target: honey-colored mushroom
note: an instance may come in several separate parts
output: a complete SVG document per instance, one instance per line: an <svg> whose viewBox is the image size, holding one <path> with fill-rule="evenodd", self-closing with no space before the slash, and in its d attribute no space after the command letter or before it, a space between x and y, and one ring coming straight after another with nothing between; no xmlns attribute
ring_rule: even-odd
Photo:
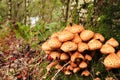
<svg viewBox="0 0 120 80"><path fill-rule="evenodd" d="M105 40L105 39L103 35L99 33L95 33L94 37L92 38L98 40L102 42L106 41Z"/></svg>
<svg viewBox="0 0 120 80"><path fill-rule="evenodd" d="M68 60L69 58L69 57L66 53L62 53L60 56L60 60Z"/></svg>
<svg viewBox="0 0 120 80"><path fill-rule="evenodd" d="M50 45L49 46L54 49L57 49L61 47L62 43L56 38L52 38L48 40L48 44L49 45L46 45L46 46Z"/></svg>
<svg viewBox="0 0 120 80"><path fill-rule="evenodd" d="M106 40L106 44L108 44L114 47L120 46L119 45L118 41L113 38L110 38L107 42Z"/></svg>
<svg viewBox="0 0 120 80"><path fill-rule="evenodd" d="M85 70L80 74L83 76L89 76L90 74L91 73L87 70Z"/></svg>
<svg viewBox="0 0 120 80"><path fill-rule="evenodd" d="M61 42L66 42L64 41L72 40L74 38L74 34L68 31L63 31L59 33L58 38Z"/></svg>
<svg viewBox="0 0 120 80"><path fill-rule="evenodd" d="M69 70L73 71L74 68L70 65L68 65L67 68L67 70Z"/></svg>
<svg viewBox="0 0 120 80"><path fill-rule="evenodd" d="M114 53L115 51L115 50L111 45L105 44L104 44L100 50L101 53L104 54Z"/></svg>
<svg viewBox="0 0 120 80"><path fill-rule="evenodd" d="M72 41L72 42L76 43L76 44L82 41L79 35L77 34L76 33Z"/></svg>
<svg viewBox="0 0 120 80"><path fill-rule="evenodd" d="M54 33L49 37L52 38L58 38L58 36L60 32L56 32Z"/></svg>
<svg viewBox="0 0 120 80"><path fill-rule="evenodd" d="M58 61L53 61L55 62L52 62L46 67L47 71L50 71L51 68L57 64L58 64Z"/></svg>
<svg viewBox="0 0 120 80"><path fill-rule="evenodd" d="M75 51L77 48L77 44L73 43L75 42L68 41L66 42L64 42L61 47L60 49L64 51L65 52Z"/></svg>
<svg viewBox="0 0 120 80"><path fill-rule="evenodd" d="M79 65L80 68L87 68L87 66L88 66L86 62L82 61Z"/></svg>
<svg viewBox="0 0 120 80"><path fill-rule="evenodd" d="M94 32L90 30L83 30L80 34L81 39L84 41L89 41L92 37L93 39L94 33Z"/></svg>
<svg viewBox="0 0 120 80"><path fill-rule="evenodd" d="M75 62L75 60L79 58L80 59L84 59L84 56L80 53L77 51L71 56L71 61L74 62Z"/></svg>
<svg viewBox="0 0 120 80"><path fill-rule="evenodd" d="M57 59L61 58L60 57L60 53L55 51L53 52L51 52L50 55L54 60Z"/></svg>
<svg viewBox="0 0 120 80"><path fill-rule="evenodd" d="M119 58L120 56L120 50L118 50L117 55Z"/></svg>
<svg viewBox="0 0 120 80"><path fill-rule="evenodd" d="M46 50L44 51L46 54L50 54L52 52L50 51Z"/></svg>
<svg viewBox="0 0 120 80"><path fill-rule="evenodd" d="M73 63L75 62L70 62L70 64L73 68L77 67L77 64Z"/></svg>
<svg viewBox="0 0 120 80"><path fill-rule="evenodd" d="M57 69L61 69L63 67L59 64L58 64L54 67Z"/></svg>
<svg viewBox="0 0 120 80"><path fill-rule="evenodd" d="M120 68L120 57L117 56L117 54L113 53L109 54L104 60L104 62L103 62L106 68Z"/></svg>
<svg viewBox="0 0 120 80"><path fill-rule="evenodd" d="M91 61L92 59L92 57L90 55L86 54L85 56L85 60Z"/></svg>
<svg viewBox="0 0 120 80"><path fill-rule="evenodd" d="M77 67L73 69L73 73L76 73L80 71L80 69L81 68Z"/></svg>
<svg viewBox="0 0 120 80"><path fill-rule="evenodd" d="M89 48L87 44L83 42L79 42L78 45L78 51L81 52L82 52L89 49Z"/></svg>
<svg viewBox="0 0 120 80"><path fill-rule="evenodd" d="M102 47L102 43L100 41L93 39L89 41L88 44L90 50L96 50L101 48Z"/></svg>
<svg viewBox="0 0 120 80"><path fill-rule="evenodd" d="M49 51L53 49L49 46L48 41L47 41L43 43L42 46L42 50Z"/></svg>
<svg viewBox="0 0 120 80"><path fill-rule="evenodd" d="M63 74L67 75L71 75L72 73L68 70L67 70L63 72L65 73Z"/></svg>

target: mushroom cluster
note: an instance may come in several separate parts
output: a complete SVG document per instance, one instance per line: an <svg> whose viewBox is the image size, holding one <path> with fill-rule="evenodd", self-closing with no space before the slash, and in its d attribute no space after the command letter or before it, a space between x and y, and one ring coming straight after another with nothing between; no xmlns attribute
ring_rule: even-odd
<svg viewBox="0 0 120 80"><path fill-rule="evenodd" d="M89 70L88 72L88 67L89 63L92 59L95 53L95 50L101 50L99 51L103 54L110 54L105 58L104 62L104 66L105 64L106 68L114 68L114 65L118 66L116 68L120 67L120 63L120 59L119 57L119 61L115 62L116 58L117 60L119 55L120 56L120 51L116 54L114 54L115 50L115 46L116 47L120 44L113 38L109 39L106 43L104 43L105 39L104 36L99 33L96 33L90 30L85 30L83 26L81 25L73 24L72 26L68 26L63 30L59 32L52 34L48 40L42 44L42 50L53 59L51 63L46 67L47 71L48 71L53 67L59 70L61 68L65 75L70 75L74 73L81 72L81 75L85 76L89 76L90 74ZM108 59L111 57L113 60ZM64 64L69 63L66 65ZM115 61L114 62L114 63L111 62ZM119 64L115 64L118 63L119 63ZM116 56L113 56L114 55Z"/></svg>

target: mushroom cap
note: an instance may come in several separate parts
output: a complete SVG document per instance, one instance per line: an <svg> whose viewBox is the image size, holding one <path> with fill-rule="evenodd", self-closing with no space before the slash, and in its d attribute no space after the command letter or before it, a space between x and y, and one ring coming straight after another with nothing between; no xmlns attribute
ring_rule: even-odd
<svg viewBox="0 0 120 80"><path fill-rule="evenodd" d="M82 61L79 65L80 68L87 68L87 66L88 66L86 62Z"/></svg>
<svg viewBox="0 0 120 80"><path fill-rule="evenodd" d="M106 58L105 57L103 64L104 62L105 67L110 68L120 68L120 57L119 57L114 53L109 54Z"/></svg>
<svg viewBox="0 0 120 80"><path fill-rule="evenodd" d="M73 24L71 28L69 28L69 31L73 33L79 33L84 30L84 27L81 25Z"/></svg>
<svg viewBox="0 0 120 80"><path fill-rule="evenodd" d="M102 47L102 43L99 41L95 39L93 39L89 41L88 44L90 50L94 50L99 49Z"/></svg>
<svg viewBox="0 0 120 80"><path fill-rule="evenodd" d="M118 50L117 55L119 58L120 56L120 50Z"/></svg>
<svg viewBox="0 0 120 80"><path fill-rule="evenodd" d="M85 70L80 74L83 76L89 76L90 74L91 73L87 70Z"/></svg>
<svg viewBox="0 0 120 80"><path fill-rule="evenodd" d="M57 69L61 69L63 67L59 64L58 64L54 67Z"/></svg>
<svg viewBox="0 0 120 80"><path fill-rule="evenodd" d="M92 59L92 57L90 55L86 54L85 56L85 60L91 61Z"/></svg>
<svg viewBox="0 0 120 80"><path fill-rule="evenodd" d="M77 73L77 72L81 70L79 69L81 68L77 67L73 69L73 73Z"/></svg>
<svg viewBox="0 0 120 80"><path fill-rule="evenodd" d="M95 33L94 37L92 38L95 39L96 39L102 42L106 41L105 40L104 36L103 35L99 33Z"/></svg>
<svg viewBox="0 0 120 80"><path fill-rule="evenodd" d="M56 49L60 48L62 44L57 38L52 38L48 40L48 44L51 48Z"/></svg>
<svg viewBox="0 0 120 80"><path fill-rule="evenodd" d="M55 60L60 58L60 53L56 51L52 52L51 51L50 56Z"/></svg>
<svg viewBox="0 0 120 80"><path fill-rule="evenodd" d="M80 59L84 59L84 57L80 52L76 51L71 57L71 61L74 62L75 62L75 60L79 58Z"/></svg>
<svg viewBox="0 0 120 80"><path fill-rule="evenodd" d="M70 65L68 65L67 68L67 70L71 70L71 72L74 68Z"/></svg>
<svg viewBox="0 0 120 80"><path fill-rule="evenodd" d="M49 65L48 64L46 68L48 72L49 71L50 71L51 68L57 64L58 64L58 61L53 61L55 62L51 62Z"/></svg>
<svg viewBox="0 0 120 80"><path fill-rule="evenodd" d="M58 38L58 36L60 32L56 32L54 33L49 37L52 38Z"/></svg>
<svg viewBox="0 0 120 80"><path fill-rule="evenodd" d="M81 52L82 52L89 49L88 45L86 44L88 43L80 42L78 44L78 51Z"/></svg>
<svg viewBox="0 0 120 80"><path fill-rule="evenodd" d="M66 42L64 42L61 47L60 49L64 51L65 52L75 51L77 48L77 44L73 43L75 42L68 41Z"/></svg>
<svg viewBox="0 0 120 80"><path fill-rule="evenodd" d="M104 44L100 50L101 53L105 54L114 53L115 51L115 50L111 45L105 44Z"/></svg>
<svg viewBox="0 0 120 80"><path fill-rule="evenodd" d="M79 35L77 34L76 33L72 41L72 42L76 43L76 44L82 41Z"/></svg>
<svg viewBox="0 0 120 80"><path fill-rule="evenodd" d="M84 41L89 41L92 37L93 39L94 33L94 32L90 30L83 30L80 35L81 39Z"/></svg>
<svg viewBox="0 0 120 80"><path fill-rule="evenodd" d="M113 38L110 38L107 42L106 40L106 44L108 44L114 47L120 46L119 45L118 41Z"/></svg>
<svg viewBox="0 0 120 80"><path fill-rule="evenodd" d="M68 31L63 31L59 33L58 38L61 42L63 42L71 40L74 38L74 34Z"/></svg>
<svg viewBox="0 0 120 80"><path fill-rule="evenodd" d="M73 68L77 67L77 64L73 63L75 62L70 62L70 64Z"/></svg>
<svg viewBox="0 0 120 80"><path fill-rule="evenodd" d="M60 60L68 60L69 58L69 57L66 53L62 53L60 56Z"/></svg>
<svg viewBox="0 0 120 80"><path fill-rule="evenodd" d="M43 52L47 53L45 54L50 54L52 52L47 50Z"/></svg>
<svg viewBox="0 0 120 80"><path fill-rule="evenodd" d="M67 75L71 75L72 73L68 70L67 70L63 72L65 73L63 74Z"/></svg>
<svg viewBox="0 0 120 80"><path fill-rule="evenodd" d="M51 51L53 49L49 46L48 41L47 41L43 43L42 46L42 50L49 51Z"/></svg>

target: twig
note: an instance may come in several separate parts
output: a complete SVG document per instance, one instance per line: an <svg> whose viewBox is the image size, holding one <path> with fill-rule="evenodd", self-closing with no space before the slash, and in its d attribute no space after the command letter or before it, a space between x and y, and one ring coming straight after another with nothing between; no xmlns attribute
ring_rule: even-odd
<svg viewBox="0 0 120 80"><path fill-rule="evenodd" d="M70 63L70 61L68 62L67 63L62 66L64 67L61 67L51 79L51 80L55 80L55 78L62 69Z"/></svg>

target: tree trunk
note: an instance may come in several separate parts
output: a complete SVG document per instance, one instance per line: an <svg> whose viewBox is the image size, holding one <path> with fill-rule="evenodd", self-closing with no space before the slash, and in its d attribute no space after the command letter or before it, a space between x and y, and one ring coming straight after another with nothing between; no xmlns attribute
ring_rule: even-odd
<svg viewBox="0 0 120 80"><path fill-rule="evenodd" d="M69 8L70 0L67 0L67 4L66 11L65 21L67 24L68 17L69 13L68 15L69 11Z"/></svg>
<svg viewBox="0 0 120 80"><path fill-rule="evenodd" d="M30 19L28 7L29 5L29 0L25 0L25 23L24 21L25 25L30 25Z"/></svg>

